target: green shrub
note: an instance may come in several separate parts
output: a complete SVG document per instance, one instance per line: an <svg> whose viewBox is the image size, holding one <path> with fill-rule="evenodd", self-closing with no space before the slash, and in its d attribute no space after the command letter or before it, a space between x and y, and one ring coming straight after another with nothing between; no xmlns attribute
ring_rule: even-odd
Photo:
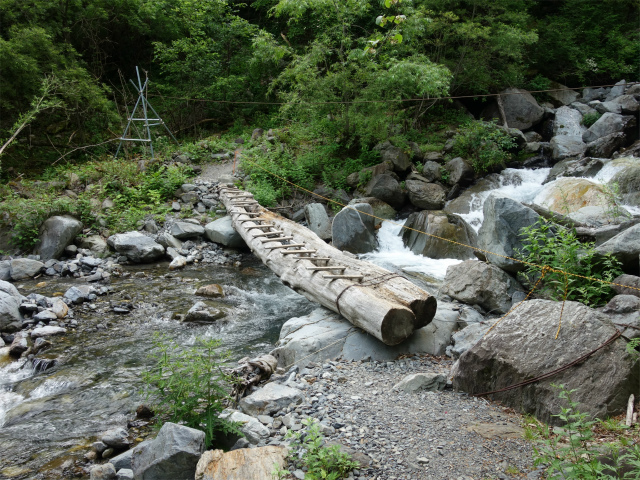
<svg viewBox="0 0 640 480"><path fill-rule="evenodd" d="M592 126L596 121L600 119L602 115L598 112L591 112L593 113L588 113L583 116L582 120L582 124L586 127L588 128Z"/></svg>
<svg viewBox="0 0 640 480"><path fill-rule="evenodd" d="M164 420L185 425L206 432L206 446L212 445L218 433L232 433L241 434L237 426L232 422L218 417L225 407L223 402L229 398L227 391L233 379L221 369L229 357L229 353L220 351L221 341L213 339L207 340L197 337L193 347L187 348L170 341L166 336L156 335L154 342L156 350L151 356L154 361L153 365L142 375L143 380L151 390L147 393L154 401L154 408L160 415L159 428Z"/></svg>
<svg viewBox="0 0 640 480"><path fill-rule="evenodd" d="M504 165L512 157L509 151L517 145L514 140L507 131L499 126L494 122L477 121L473 120L460 127L459 131L453 138L453 145L452 154L470 160L474 169L478 173L488 172L496 167Z"/></svg>
<svg viewBox="0 0 640 480"><path fill-rule="evenodd" d="M629 441L623 437L619 437L618 441L606 444L600 448L593 442L594 436L592 429L599 422L595 420L588 420L588 415L577 410L577 402L573 401L571 395L576 390L566 390L563 385L553 386L560 389L560 398L565 399L569 407L562 407L559 415L553 415L563 421L563 426L551 429L547 426L539 426L533 436L537 444L534 448L535 456L535 465L547 465L547 479L593 480L618 479L636 480L640 479L640 445L628 446ZM603 464L599 459L605 454L611 457L612 465ZM635 467L633 471L622 474L622 470L625 465Z"/></svg>
<svg viewBox="0 0 640 480"><path fill-rule="evenodd" d="M603 256L596 254L594 243L582 243L578 240L575 231L541 218L536 224L521 229L520 235L523 240L524 246L516 256L524 261L583 276L595 278L610 282L622 273L619 260L609 254ZM547 272L545 276L536 289L536 295L554 300L563 300L566 287L566 299L578 301L590 306L605 304L615 293L609 284L556 272ZM540 268L529 265L520 274L526 283L532 286L536 283L541 273Z"/></svg>
<svg viewBox="0 0 640 480"><path fill-rule="evenodd" d="M359 467L358 463L353 461L348 454L341 452L338 445L324 446L324 441L317 422L312 417L301 422L307 427L305 432L288 432L288 436L293 438L290 447L290 454L288 459L295 467L305 470L305 480L335 480L345 478L351 470ZM290 474L287 470L276 469L273 473L276 478L281 479Z"/></svg>

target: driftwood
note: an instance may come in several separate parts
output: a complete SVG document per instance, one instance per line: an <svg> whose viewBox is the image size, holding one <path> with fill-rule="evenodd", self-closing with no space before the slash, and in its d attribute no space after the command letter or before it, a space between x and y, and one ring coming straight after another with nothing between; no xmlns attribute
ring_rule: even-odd
<svg viewBox="0 0 640 480"><path fill-rule="evenodd" d="M224 185L219 188L220 198L231 216L233 226L256 255L289 287L308 298L340 314L353 324L363 329L388 345L396 345L411 336L414 331L429 324L435 315L437 302L435 298L403 277L368 262L362 261L329 245L308 229L263 208L248 193Z"/></svg>
<svg viewBox="0 0 640 480"><path fill-rule="evenodd" d="M236 404L252 386L257 386L261 381L266 380L274 373L277 367L277 359L271 355L264 355L254 359L242 362L239 367L233 369L230 373L237 380L232 390L231 395Z"/></svg>

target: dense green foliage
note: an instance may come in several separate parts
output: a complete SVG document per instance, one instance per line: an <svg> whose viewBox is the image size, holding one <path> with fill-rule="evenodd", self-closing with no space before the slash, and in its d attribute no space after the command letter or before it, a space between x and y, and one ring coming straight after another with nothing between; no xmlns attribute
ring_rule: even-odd
<svg viewBox="0 0 640 480"><path fill-rule="evenodd" d="M470 160L474 169L478 173L484 173L503 166L511 157L509 150L514 149L516 145L515 141L505 129L499 126L495 122L475 121L469 121L462 125L459 132L453 138L454 142L452 152L453 156L460 156Z"/></svg>
<svg viewBox="0 0 640 480"><path fill-rule="evenodd" d="M535 295L554 300L576 300L591 306L597 306L605 303L616 294L608 283L602 283L595 280L589 280L572 275L566 275L560 271L610 282L622 273L619 261L609 254L602 256L596 253L594 243L581 243L573 230L540 218L537 223L529 227L525 227L520 231L524 246L518 257L523 260L541 266L547 266L558 271L547 271L535 290ZM521 276L532 287L541 276L541 269L528 264Z"/></svg>
<svg viewBox="0 0 640 480"><path fill-rule="evenodd" d="M429 125L427 112L434 107L433 98L449 94L493 93L507 86L542 87L550 78L574 86L634 79L640 48L637 26L638 0L533 2L529 0L407 0L400 1L258 0L244 4L238 0L68 0L64 2L0 0L0 138L9 138L19 117L29 111L45 77L56 78L56 89L50 94L57 107L31 120L5 156L4 163L24 171L24 165L46 165L67 149L116 137L123 129L122 119L136 98L128 82L138 64L151 77L149 96L175 133L193 133L204 126L219 128L260 124L278 127L304 123L328 144L338 142L343 148L370 149L373 143Z"/></svg>
<svg viewBox="0 0 640 480"><path fill-rule="evenodd" d="M153 365L143 373L143 380L152 390L148 393L155 400L154 407L160 415L159 427L163 421L180 423L192 428L204 431L206 436L206 446L212 446L218 433L232 433L241 434L236 425L218 416L225 408L223 401L228 398L227 390L232 379L221 370L230 355L220 351L220 341L197 338L194 345L189 348L171 342L166 338L157 335L154 344L156 349L152 355Z"/></svg>
<svg viewBox="0 0 640 480"><path fill-rule="evenodd" d="M570 480L612 480L617 479L636 480L640 479L640 447L624 436L619 436L617 441L601 445L595 443L594 427L599 424L609 429L625 430L629 428L613 420L601 423L595 420L589 420L588 414L582 413L577 409L578 404L573 400L572 395L576 390L568 390L562 385L556 386L560 391L559 397L566 401L567 406L561 408L561 413L555 416L561 420L563 425L557 428L536 424L534 429L529 428L528 436L537 442L535 448L535 465L545 465L547 478L556 480L561 479ZM606 463L602 462L605 455L610 457L610 461Z"/></svg>

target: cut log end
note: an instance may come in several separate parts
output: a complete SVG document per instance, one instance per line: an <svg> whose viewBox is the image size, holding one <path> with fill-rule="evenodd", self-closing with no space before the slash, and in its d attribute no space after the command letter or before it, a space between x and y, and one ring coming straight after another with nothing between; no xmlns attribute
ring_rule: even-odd
<svg viewBox="0 0 640 480"><path fill-rule="evenodd" d="M403 308L391 308L386 314L380 326L381 341L387 345L393 346L402 342L408 338L414 333L415 317L410 310Z"/></svg>
<svg viewBox="0 0 640 480"><path fill-rule="evenodd" d="M415 328L418 329L427 326L434 318L437 308L437 301L435 297L431 296L421 299L417 299L410 303L409 308L415 313Z"/></svg>

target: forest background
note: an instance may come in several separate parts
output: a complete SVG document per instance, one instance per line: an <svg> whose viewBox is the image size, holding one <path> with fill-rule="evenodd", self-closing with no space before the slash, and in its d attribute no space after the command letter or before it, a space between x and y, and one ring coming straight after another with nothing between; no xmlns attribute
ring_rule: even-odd
<svg viewBox="0 0 640 480"><path fill-rule="evenodd" d="M573 87L614 83L621 78L638 77L640 1L636 0L569 0L547 1L509 0L261 0L242 2L231 0L0 0L0 137L3 145L22 124L26 125L2 157L3 180L43 171L65 153L82 146L106 142L101 147L77 150L64 161L81 161L114 151L126 118L125 104L133 105L136 94L128 83L138 65L150 76L149 98L177 137L199 137L203 130L240 134L253 126L291 128L300 143L310 142L324 154L344 159L365 157L375 143L391 138L401 143L427 130L435 114L444 115L448 103L428 100L439 96L492 94L510 86L536 90L550 87L552 79ZM483 97L467 100L467 108L483 108Z"/></svg>

